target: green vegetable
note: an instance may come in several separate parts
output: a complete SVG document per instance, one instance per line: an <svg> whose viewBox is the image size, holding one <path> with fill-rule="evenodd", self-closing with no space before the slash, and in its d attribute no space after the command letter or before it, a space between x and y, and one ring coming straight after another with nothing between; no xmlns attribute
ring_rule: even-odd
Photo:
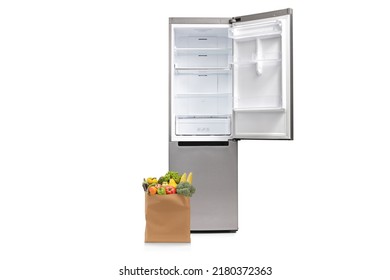
<svg viewBox="0 0 390 280"><path fill-rule="evenodd" d="M171 180L169 179L174 179L176 183L179 183L181 177L179 173L174 171L168 171L165 175L159 178L158 183L161 184L164 182L168 182Z"/></svg>
<svg viewBox="0 0 390 280"><path fill-rule="evenodd" d="M158 188L157 189L157 194L160 195L166 195L166 189L164 187L160 187Z"/></svg>
<svg viewBox="0 0 390 280"><path fill-rule="evenodd" d="M191 184L187 182L182 182L177 185L176 190L177 194L180 194L185 196L190 197L194 194L196 190L194 186Z"/></svg>
<svg viewBox="0 0 390 280"><path fill-rule="evenodd" d="M174 179L176 183L179 183L180 181L181 176L180 176L178 172L172 171L168 171L165 175L165 176L169 176L170 177L166 179L169 179L165 181L169 182L170 179Z"/></svg>
<svg viewBox="0 0 390 280"><path fill-rule="evenodd" d="M158 180L158 184L162 184L164 181L164 176L161 176Z"/></svg>
<svg viewBox="0 0 390 280"><path fill-rule="evenodd" d="M189 197L193 196L192 195L189 189L188 188L184 189L176 190L177 194L183 195Z"/></svg>

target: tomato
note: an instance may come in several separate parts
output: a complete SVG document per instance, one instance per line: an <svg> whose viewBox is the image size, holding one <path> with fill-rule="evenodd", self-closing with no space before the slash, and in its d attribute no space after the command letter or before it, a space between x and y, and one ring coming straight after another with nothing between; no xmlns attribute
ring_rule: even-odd
<svg viewBox="0 0 390 280"><path fill-rule="evenodd" d="M167 186L165 187L166 193L167 194L175 194L176 193L176 189L172 186Z"/></svg>

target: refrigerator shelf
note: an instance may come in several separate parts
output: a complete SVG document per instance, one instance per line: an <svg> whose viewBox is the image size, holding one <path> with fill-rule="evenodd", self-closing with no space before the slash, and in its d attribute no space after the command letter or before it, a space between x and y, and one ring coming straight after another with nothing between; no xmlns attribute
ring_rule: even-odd
<svg viewBox="0 0 390 280"><path fill-rule="evenodd" d="M223 114L217 115L219 114L216 114L212 115L178 115L177 114L176 119L230 119L231 117L231 115Z"/></svg>
<svg viewBox="0 0 390 280"><path fill-rule="evenodd" d="M232 50L233 49L227 48L177 48L177 46L174 50L175 53L178 54L185 54L183 55L190 54L200 54L204 53L205 54L211 54L209 55L216 54L231 54Z"/></svg>
<svg viewBox="0 0 390 280"><path fill-rule="evenodd" d="M200 98L205 97L226 97L230 95L232 95L232 93L212 93L206 92L204 93L185 93L175 94L175 97L180 98L198 97Z"/></svg>
<svg viewBox="0 0 390 280"><path fill-rule="evenodd" d="M284 112L285 110L285 108L277 107L249 107L245 108L234 108L233 111L236 112Z"/></svg>
<svg viewBox="0 0 390 280"><path fill-rule="evenodd" d="M215 115L219 116L224 115L230 115L232 111L232 94L219 94L218 92L214 92L210 95L210 91L205 91L205 93L196 92L193 94L190 92L182 92L179 98L175 93L174 103L176 115L195 116L211 116Z"/></svg>
<svg viewBox="0 0 390 280"><path fill-rule="evenodd" d="M204 75L211 74L227 74L231 72L231 65L229 65L225 67L176 67L176 64L175 67L175 72L178 74L199 74L197 75L206 74Z"/></svg>

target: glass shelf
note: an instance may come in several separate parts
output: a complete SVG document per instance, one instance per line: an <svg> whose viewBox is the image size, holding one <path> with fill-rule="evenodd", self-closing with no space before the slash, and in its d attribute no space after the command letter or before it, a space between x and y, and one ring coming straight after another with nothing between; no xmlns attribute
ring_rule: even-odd
<svg viewBox="0 0 390 280"><path fill-rule="evenodd" d="M205 92L207 93L189 93L175 94L175 97L180 98L198 97L226 97L233 94L231 93L209 93Z"/></svg>
<svg viewBox="0 0 390 280"><path fill-rule="evenodd" d="M222 119L231 118L231 115L229 114L217 114L199 115L195 115L191 114L185 115L181 114L183 115L176 115L176 118L179 119Z"/></svg>
<svg viewBox="0 0 390 280"><path fill-rule="evenodd" d="M202 74L206 75L211 74L227 74L231 72L231 65L229 65L225 67L177 67L175 64L175 72L179 74L196 74L200 75Z"/></svg>
<svg viewBox="0 0 390 280"><path fill-rule="evenodd" d="M285 108L277 107L255 107L251 108L234 108L233 111L238 112L284 112L285 110Z"/></svg>
<svg viewBox="0 0 390 280"><path fill-rule="evenodd" d="M198 54L202 53L213 54L229 54L233 51L231 49L227 48L175 48L174 50L176 54Z"/></svg>

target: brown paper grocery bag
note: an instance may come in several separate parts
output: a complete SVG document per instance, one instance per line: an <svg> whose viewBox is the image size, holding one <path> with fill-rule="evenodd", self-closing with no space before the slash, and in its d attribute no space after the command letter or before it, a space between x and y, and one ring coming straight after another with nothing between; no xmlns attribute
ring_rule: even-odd
<svg viewBox="0 0 390 280"><path fill-rule="evenodd" d="M146 192L145 197L145 216L146 220L145 237L145 242L191 242L190 237L190 198L178 194L162 195L148 195Z"/></svg>

